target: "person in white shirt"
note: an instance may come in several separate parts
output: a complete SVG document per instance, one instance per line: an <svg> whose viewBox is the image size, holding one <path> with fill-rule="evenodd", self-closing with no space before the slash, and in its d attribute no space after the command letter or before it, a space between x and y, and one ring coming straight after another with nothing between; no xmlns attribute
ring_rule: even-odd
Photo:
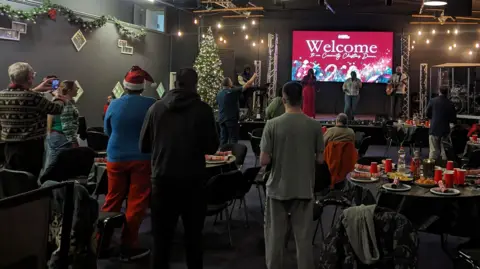
<svg viewBox="0 0 480 269"><path fill-rule="evenodd" d="M394 119L398 118L401 110L401 106L405 96L406 92L406 86L408 82L408 76L402 72L402 67L397 65L396 69L396 73L392 75L392 76L389 82L387 90L387 94L391 96L391 101L390 118Z"/></svg>
<svg viewBox="0 0 480 269"><path fill-rule="evenodd" d="M345 93L345 103L344 112L348 117L349 120L353 120L356 109L359 99L359 91L361 87L362 89L362 84L361 80L357 77L356 71L352 71L351 73L351 77L345 81L342 88L344 93Z"/></svg>

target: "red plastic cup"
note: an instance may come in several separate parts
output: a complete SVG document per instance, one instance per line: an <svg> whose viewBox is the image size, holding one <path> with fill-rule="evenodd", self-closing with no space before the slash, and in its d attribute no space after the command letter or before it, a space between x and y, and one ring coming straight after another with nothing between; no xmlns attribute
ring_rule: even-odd
<svg viewBox="0 0 480 269"><path fill-rule="evenodd" d="M465 185L466 170L462 169L457 169L456 172L457 172L456 177L456 183L454 184L459 185Z"/></svg>
<svg viewBox="0 0 480 269"><path fill-rule="evenodd" d="M473 134L471 137L473 142L477 142L478 140L478 135L477 134Z"/></svg>
<svg viewBox="0 0 480 269"><path fill-rule="evenodd" d="M325 133L327 131L327 127L326 126L322 126L322 133Z"/></svg>
<svg viewBox="0 0 480 269"><path fill-rule="evenodd" d="M425 127L429 128L430 126L430 122L428 121L425 122Z"/></svg>
<svg viewBox="0 0 480 269"><path fill-rule="evenodd" d="M434 181L437 183L442 180L443 174L442 175L442 170L440 169L435 169L434 176Z"/></svg>
<svg viewBox="0 0 480 269"><path fill-rule="evenodd" d="M455 185L459 184L457 183L458 177L458 172L459 168L454 168L454 183Z"/></svg>
<svg viewBox="0 0 480 269"><path fill-rule="evenodd" d="M454 165L453 161L448 161L446 165L446 170L453 171L454 169Z"/></svg>
<svg viewBox="0 0 480 269"><path fill-rule="evenodd" d="M377 162L372 162L370 166L370 172L372 175L377 174L378 174L378 166Z"/></svg>
<svg viewBox="0 0 480 269"><path fill-rule="evenodd" d="M392 159L386 159L384 164L385 166L385 172L387 173L392 172L393 169L392 164Z"/></svg>
<svg viewBox="0 0 480 269"><path fill-rule="evenodd" d="M446 188L453 188L454 182L454 172L452 171L445 171L445 184Z"/></svg>

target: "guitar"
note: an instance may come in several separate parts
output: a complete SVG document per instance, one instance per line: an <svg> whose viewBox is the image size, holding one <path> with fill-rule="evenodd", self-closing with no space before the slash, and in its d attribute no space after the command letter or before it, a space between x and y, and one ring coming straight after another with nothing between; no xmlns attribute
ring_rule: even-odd
<svg viewBox="0 0 480 269"><path fill-rule="evenodd" d="M391 84L388 84L386 88L386 92L387 96L391 96L394 91L394 89L396 89L395 85Z"/></svg>

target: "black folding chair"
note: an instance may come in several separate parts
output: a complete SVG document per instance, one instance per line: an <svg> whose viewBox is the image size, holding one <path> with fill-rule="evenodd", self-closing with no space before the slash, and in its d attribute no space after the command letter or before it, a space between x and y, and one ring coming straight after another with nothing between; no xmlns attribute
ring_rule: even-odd
<svg viewBox="0 0 480 269"><path fill-rule="evenodd" d="M358 164L363 165L371 165L372 162L377 162L375 163L381 164L385 157L381 156L370 156L366 157L361 157L357 162Z"/></svg>
<svg viewBox="0 0 480 269"><path fill-rule="evenodd" d="M463 168L472 169L480 168L480 149L479 149L472 152L471 153L468 159L464 165L463 164Z"/></svg>
<svg viewBox="0 0 480 269"><path fill-rule="evenodd" d="M99 152L106 151L108 144L109 137L105 134L102 132L91 131L87 131L87 139L88 147L89 147L95 151Z"/></svg>
<svg viewBox="0 0 480 269"><path fill-rule="evenodd" d="M37 179L31 174L27 172L4 169L0 169L0 199L16 195L30 191L32 191L38 188Z"/></svg>
<svg viewBox="0 0 480 269"><path fill-rule="evenodd" d="M252 150L255 156L255 166L257 166L258 161L260 154L260 145L261 139L263 132L263 128L256 128L258 129L254 129L251 133L249 133Z"/></svg>
<svg viewBox="0 0 480 269"><path fill-rule="evenodd" d="M73 182L64 182L50 187L38 189L24 193L19 194L0 200L0 219L2 219L2 225L0 225L0 259L0 268L23 269L44 269L47 265L47 245L49 233L49 228L51 212L51 200L53 191L65 187L66 195L70 199L66 199L63 205L60 247L58 253L58 260L59 268L69 268L69 260L70 238L73 219L74 205Z"/></svg>
<svg viewBox="0 0 480 269"><path fill-rule="evenodd" d="M242 187L244 180L243 176L241 172L237 170L233 171L212 177L208 182L206 187L207 199L207 211L206 216L216 216L216 219L223 212L225 211L226 220L229 238L230 246L232 246L231 227L231 222L229 210L228 208L235 198L238 192Z"/></svg>
<svg viewBox="0 0 480 269"><path fill-rule="evenodd" d="M245 226L249 228L248 215L248 209L245 198L246 194L250 191L251 187L255 182L257 176L261 168L262 167L254 167L246 169L243 173L243 181L234 198L234 200L230 214L230 218L235 208L236 202L238 199L240 201L239 208L240 209L242 205L244 206L245 222Z"/></svg>
<svg viewBox="0 0 480 269"><path fill-rule="evenodd" d="M247 146L246 146L242 144L227 144L220 147L220 151L232 151L232 153L235 157L236 158L235 162L236 166L240 169L243 165L247 154Z"/></svg>
<svg viewBox="0 0 480 269"><path fill-rule="evenodd" d="M364 137L361 142L360 145L358 152L359 157L363 157L366 153L367 152L369 147L371 143L372 137L370 136L366 136L368 137Z"/></svg>

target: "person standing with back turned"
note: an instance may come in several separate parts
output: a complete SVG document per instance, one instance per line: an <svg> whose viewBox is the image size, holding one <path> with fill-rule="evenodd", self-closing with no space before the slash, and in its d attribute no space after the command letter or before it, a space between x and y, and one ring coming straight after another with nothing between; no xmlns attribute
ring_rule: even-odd
<svg viewBox="0 0 480 269"><path fill-rule="evenodd" d="M429 148L430 146L429 158L432 159L437 160L441 153L442 159L447 160L443 143L451 144L450 131L450 124L456 122L456 111L453 103L447 98L448 92L448 87L441 87L439 91L439 96L432 99L427 107L427 118L431 119L431 124L429 130Z"/></svg>
<svg viewBox="0 0 480 269"><path fill-rule="evenodd" d="M141 133L140 146L142 152L147 153L152 152L152 223L154 247L152 269L168 269L174 234L179 216L181 216L185 233L185 245L188 269L203 269L203 253L202 234L206 210L205 185L208 179L205 165L205 155L215 153L219 145L215 120L212 108L201 100L196 89L198 78L196 71L190 68L177 71L176 88L167 92L163 98L150 108L146 116Z"/></svg>
<svg viewBox="0 0 480 269"><path fill-rule="evenodd" d="M313 208L314 201L313 196L315 177L315 161L323 163L324 141L320 124L302 113L302 86L297 82L289 82L283 86L283 100L286 110L284 114L274 119L267 121L262 138L260 160L263 167L272 164L270 176L267 182L267 196L265 208L265 229L266 263L268 269L276 269L283 268L283 261L285 246L285 236L288 227L289 213L297 248L297 263L299 269L314 269L312 244Z"/></svg>

